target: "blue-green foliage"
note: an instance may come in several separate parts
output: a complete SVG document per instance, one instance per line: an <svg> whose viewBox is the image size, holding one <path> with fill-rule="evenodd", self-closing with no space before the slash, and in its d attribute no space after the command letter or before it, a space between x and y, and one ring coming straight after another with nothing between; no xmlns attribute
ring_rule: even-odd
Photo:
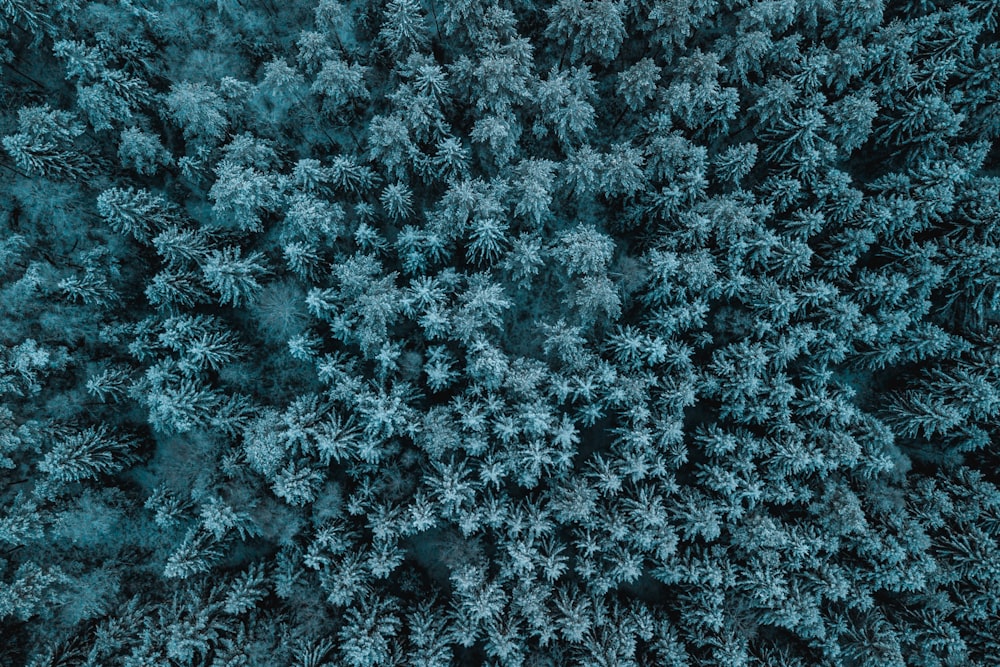
<svg viewBox="0 0 1000 667"><path fill-rule="evenodd" d="M0 0L0 663L7 665L413 667L569 665L631 667L862 665L925 667L996 665L1000 632L1000 431L1000 192L996 143L1000 136L1000 7L992 0L884 3L880 0L570 0L496 3L484 0L209 0L110 2Z"/></svg>

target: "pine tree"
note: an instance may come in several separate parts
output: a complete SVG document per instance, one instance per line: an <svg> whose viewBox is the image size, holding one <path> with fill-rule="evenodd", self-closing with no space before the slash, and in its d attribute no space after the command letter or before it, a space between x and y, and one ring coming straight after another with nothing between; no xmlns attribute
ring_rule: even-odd
<svg viewBox="0 0 1000 667"><path fill-rule="evenodd" d="M219 141L224 135L228 127L228 121L224 114L225 104L222 98L207 84L199 82L182 82L173 84L165 99L166 111L171 119L180 126L186 139L211 144Z"/></svg>
<svg viewBox="0 0 1000 667"><path fill-rule="evenodd" d="M371 168L357 163L355 159L349 156L340 155L334 158L331 162L330 170L332 182L340 191L351 194L360 194L374 187L377 181L377 176Z"/></svg>
<svg viewBox="0 0 1000 667"><path fill-rule="evenodd" d="M77 105L86 115L94 131L113 130L116 122L121 123L131 122L134 118L133 111L128 101L116 93L112 88L104 82L98 82L93 85L77 86ZM135 82L133 86L137 88L143 84Z"/></svg>
<svg viewBox="0 0 1000 667"><path fill-rule="evenodd" d="M167 228L175 226L179 221L179 216L175 206L169 202L161 195L142 189L114 187L104 191L97 198L97 211L114 231L121 234L130 234L137 240L144 243L149 242L152 237Z"/></svg>
<svg viewBox="0 0 1000 667"><path fill-rule="evenodd" d="M145 289L146 297L151 305L170 311L178 307L191 308L197 304L210 302L211 298L205 290L199 275L192 272L164 270L158 273L150 280Z"/></svg>
<svg viewBox="0 0 1000 667"><path fill-rule="evenodd" d="M369 583L371 577L361 556L355 553L348 553L338 560L334 566L320 571L320 582L327 595L326 601L336 607L346 607L352 604L355 600L368 598L370 594Z"/></svg>
<svg viewBox="0 0 1000 667"><path fill-rule="evenodd" d="M874 91L867 90L858 94L846 96L831 105L829 113L832 123L829 134L831 139L841 151L848 155L863 145L871 135L873 123L878 114L878 106L872 98Z"/></svg>
<svg viewBox="0 0 1000 667"><path fill-rule="evenodd" d="M269 107L268 112L268 117L272 124L278 126L289 117L294 105L303 105L307 91L306 82L304 76L282 58L276 57L262 67L263 77L256 87L258 93L266 100Z"/></svg>
<svg viewBox="0 0 1000 667"><path fill-rule="evenodd" d="M323 110L333 118L339 118L341 113L349 109L353 105L367 102L370 98L370 93L367 87L365 78L367 73L367 68L356 63L348 63L338 58L326 60L311 85L311 91L323 97Z"/></svg>
<svg viewBox="0 0 1000 667"><path fill-rule="evenodd" d="M423 602L406 615L407 640L412 647L409 654L414 667L450 667L453 656L447 623L440 613L435 608L439 603L435 600Z"/></svg>
<svg viewBox="0 0 1000 667"><path fill-rule="evenodd" d="M927 438L950 433L968 418L968 409L960 405L949 404L944 398L928 393L919 393L912 390L893 397L889 409L888 422L896 432L905 437L913 437L921 435Z"/></svg>
<svg viewBox="0 0 1000 667"><path fill-rule="evenodd" d="M118 147L118 156L123 166L134 169L138 174L145 176L151 176L157 173L161 167L170 167L173 163L172 156L161 143L160 139L157 135L145 132L135 127L128 127L121 132Z"/></svg>
<svg viewBox="0 0 1000 667"><path fill-rule="evenodd" d="M168 557L164 570L164 576L173 579L185 579L210 570L215 560L222 556L222 552L212 535L197 528L193 528L188 531L180 544Z"/></svg>
<svg viewBox="0 0 1000 667"><path fill-rule="evenodd" d="M566 159L563 163L563 180L576 197L584 198L596 192L600 181L600 175L603 168L603 156L588 144L585 144L579 148L568 152Z"/></svg>
<svg viewBox="0 0 1000 667"><path fill-rule="evenodd" d="M113 302L116 296L116 291L108 281L106 268L92 264L86 268L83 276L71 276L61 279L55 287L71 302L105 306Z"/></svg>
<svg viewBox="0 0 1000 667"><path fill-rule="evenodd" d="M16 166L28 176L50 176L56 178L80 179L91 171L94 162L76 148L76 139L85 132L83 125L69 112L51 109L48 105L21 108L18 112L18 133L2 137L2 144L14 160Z"/></svg>
<svg viewBox="0 0 1000 667"><path fill-rule="evenodd" d="M272 489L276 495L284 500L289 504L295 506L301 506L312 502L316 499L318 487L323 478L319 472L311 468L293 462L277 473L274 478Z"/></svg>
<svg viewBox="0 0 1000 667"><path fill-rule="evenodd" d="M572 277L580 275L600 275L604 273L613 256L615 247L613 240L590 225L580 225L571 229L559 233L557 237L557 244L553 249L553 255L557 261L565 267L568 274Z"/></svg>
<svg viewBox="0 0 1000 667"><path fill-rule="evenodd" d="M545 35L555 39L569 49L570 57L573 62L588 57L595 57L606 64L615 58L626 35L623 17L624 7L621 3L608 0L561 0L547 10L549 22Z"/></svg>
<svg viewBox="0 0 1000 667"><path fill-rule="evenodd" d="M591 103L595 96L594 87L589 67L584 66L566 71L558 71L554 65L546 80L539 82L536 89L536 98L546 123L554 128L555 134L561 145L565 149L585 141L589 131L595 128L596 113ZM537 124L534 131L536 135L544 135L544 128Z"/></svg>
<svg viewBox="0 0 1000 667"><path fill-rule="evenodd" d="M504 258L503 268L509 272L514 283L520 287L525 288L529 287L534 276L539 273L545 262L546 253L542 247L541 239L536 235L522 234L512 241L511 248Z"/></svg>
<svg viewBox="0 0 1000 667"><path fill-rule="evenodd" d="M695 29L703 22L710 18L716 6L712 3L695 0L654 0L649 11L647 23L651 39L664 49L666 59L671 60L674 53L680 50Z"/></svg>
<svg viewBox="0 0 1000 667"><path fill-rule="evenodd" d="M738 186L741 180L749 174L755 165L758 154L758 146L754 143L748 143L729 147L714 158L714 166L716 175L721 181Z"/></svg>
<svg viewBox="0 0 1000 667"><path fill-rule="evenodd" d="M214 203L212 210L214 219L220 226L234 228L240 230L259 231L261 227L261 216L266 211L275 210L279 201L279 196L276 179L272 174L261 171L253 166L242 165L233 160L223 160L216 168L217 178L209 192L209 197Z"/></svg>
<svg viewBox="0 0 1000 667"><path fill-rule="evenodd" d="M518 153L518 145L521 135L521 126L516 117L511 113L502 113L500 114L489 114L477 120L470 135L470 139L475 143L487 145L491 151L493 160L498 167L506 165Z"/></svg>
<svg viewBox="0 0 1000 667"><path fill-rule="evenodd" d="M453 65L453 81L467 81L467 96L475 103L476 111L497 115L508 115L513 107L528 100L530 95L528 83L533 80L533 47L527 39L521 37L501 41L494 39L485 40L477 55L476 61L461 59Z"/></svg>
<svg viewBox="0 0 1000 667"><path fill-rule="evenodd" d="M438 142L434 156L430 160L430 166L437 177L445 181L450 181L468 177L470 157L470 152L457 137L445 137Z"/></svg>
<svg viewBox="0 0 1000 667"><path fill-rule="evenodd" d="M219 295L220 303L224 305L241 306L251 302L262 289L258 280L266 271L261 262L263 256L257 253L243 257L238 247L230 246L220 250L211 251L202 268L208 286Z"/></svg>
<svg viewBox="0 0 1000 667"><path fill-rule="evenodd" d="M575 644L583 640L593 626L595 620L592 604L586 595L581 595L571 584L564 584L557 588L554 601L557 612L556 622L560 632L564 639Z"/></svg>
<svg viewBox="0 0 1000 667"><path fill-rule="evenodd" d="M376 116L371 122L368 142L371 158L381 164L389 176L398 180L405 181L407 176L407 172L416 161L419 151L411 139L407 125L403 119L396 115Z"/></svg>
<svg viewBox="0 0 1000 667"><path fill-rule="evenodd" d="M201 265L206 258L209 252L211 244L210 237L201 229L184 229L178 226L170 226L151 239L154 248L170 269L176 270L185 269L192 263Z"/></svg>
<svg viewBox="0 0 1000 667"><path fill-rule="evenodd" d="M147 371L146 376L135 388L142 387L145 391L142 400L149 408L148 420L152 427L167 434L182 433L212 425L213 421L219 417L225 399L218 393L192 378L178 377L162 366L154 366Z"/></svg>
<svg viewBox="0 0 1000 667"><path fill-rule="evenodd" d="M366 600L360 607L352 607L345 613L345 623L338 635L340 642L340 652L346 664L352 667L376 667L376 665L387 664L390 658L391 640L399 634L402 623L396 612L396 604L377 597L375 600Z"/></svg>
<svg viewBox="0 0 1000 667"><path fill-rule="evenodd" d="M909 145L915 147L919 145L921 154L930 154L930 148L939 149L947 145L947 140L960 132L963 116L954 111L948 102L935 95L920 95L904 102L893 109L893 114L876 128L875 136L880 145Z"/></svg>
<svg viewBox="0 0 1000 667"><path fill-rule="evenodd" d="M434 346L428 349L428 358L424 368L428 387L435 392L441 392L454 384L458 377L458 373L454 368L456 363L454 358L444 346Z"/></svg>
<svg viewBox="0 0 1000 667"><path fill-rule="evenodd" d="M627 142L613 143L611 149L604 158L603 163L601 192L607 197L631 197L644 188L646 181L646 176L644 170L645 158L640 148L633 146ZM688 187L698 190L698 185L689 182Z"/></svg>
<svg viewBox="0 0 1000 667"><path fill-rule="evenodd" d="M19 435L17 425L14 421L14 413L8 408L4 407L0 409L0 425L2 425L5 431L4 435L0 437L0 469L9 469L18 467L10 456L18 451L25 443Z"/></svg>
<svg viewBox="0 0 1000 667"><path fill-rule="evenodd" d="M428 42L427 30L420 6L415 0L390 0L385 9L385 18L379 33L379 37L385 44L390 54L396 62L403 62L409 54L426 49Z"/></svg>
<svg viewBox="0 0 1000 667"><path fill-rule="evenodd" d="M491 281L487 274L479 273L469 277L467 289L460 295L458 306L454 314L452 334L459 340L470 341L480 334L488 327L498 327L502 324L504 312L512 307L512 302L505 297L503 287Z"/></svg>
<svg viewBox="0 0 1000 667"><path fill-rule="evenodd" d="M134 447L134 443L128 439L117 438L104 426L88 429L59 439L38 464L39 470L48 474L49 478L57 482L75 482L117 472L130 462L130 452Z"/></svg>
<svg viewBox="0 0 1000 667"><path fill-rule="evenodd" d="M616 90L617 95L624 98L626 105L633 111L639 111L654 95L661 76L660 69L651 58L645 57L619 74Z"/></svg>
<svg viewBox="0 0 1000 667"><path fill-rule="evenodd" d="M144 508L154 513L153 521L160 529L170 529L178 525L190 516L190 511L193 507L193 502L183 499L172 493L163 486L158 485L144 503Z"/></svg>
<svg viewBox="0 0 1000 667"><path fill-rule="evenodd" d="M504 221L494 218L482 218L473 222L467 252L470 259L478 264L492 264L502 255L508 243L506 236L507 226Z"/></svg>
<svg viewBox="0 0 1000 667"><path fill-rule="evenodd" d="M13 581L9 584L0 581L0 619L7 619L12 616L22 621L27 621L37 615L45 613L51 606L59 603L61 598L60 589L67 578L60 568L52 566L45 568L30 560L21 564L15 572Z"/></svg>
<svg viewBox="0 0 1000 667"><path fill-rule="evenodd" d="M618 319L621 314L621 299L616 286L607 276L599 275L586 275L580 281L579 286L573 294L572 301L579 309L581 321L589 324L598 321L608 320L612 322Z"/></svg>
<svg viewBox="0 0 1000 667"><path fill-rule="evenodd" d="M395 222L403 221L409 218L413 212L412 204L413 200L413 194L409 187L402 183L393 183L386 187L381 195L380 200L389 218Z"/></svg>
<svg viewBox="0 0 1000 667"><path fill-rule="evenodd" d="M3 0L0 4L0 30L8 31L13 25L25 30L34 37L35 41L40 41L43 35L53 30L52 18L43 11L43 6L27 0Z"/></svg>
<svg viewBox="0 0 1000 667"><path fill-rule="evenodd" d="M314 246L331 245L343 234L345 213L340 205L303 193L296 193L291 196L285 218L286 227L283 231L284 238L302 241Z"/></svg>
<svg viewBox="0 0 1000 667"><path fill-rule="evenodd" d="M212 496L202 506L199 513L200 527L212 535L214 539L220 541L232 533L238 534L241 539L245 540L249 537L256 537L261 533L249 513L238 511L216 496Z"/></svg>

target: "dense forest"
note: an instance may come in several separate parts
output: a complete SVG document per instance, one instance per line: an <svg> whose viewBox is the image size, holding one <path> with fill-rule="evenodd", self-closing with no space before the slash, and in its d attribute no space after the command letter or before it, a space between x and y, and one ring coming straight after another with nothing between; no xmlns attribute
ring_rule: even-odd
<svg viewBox="0 0 1000 667"><path fill-rule="evenodd" d="M998 665L1000 634L1000 0L0 0L0 665L39 667L957 667Z"/></svg>

